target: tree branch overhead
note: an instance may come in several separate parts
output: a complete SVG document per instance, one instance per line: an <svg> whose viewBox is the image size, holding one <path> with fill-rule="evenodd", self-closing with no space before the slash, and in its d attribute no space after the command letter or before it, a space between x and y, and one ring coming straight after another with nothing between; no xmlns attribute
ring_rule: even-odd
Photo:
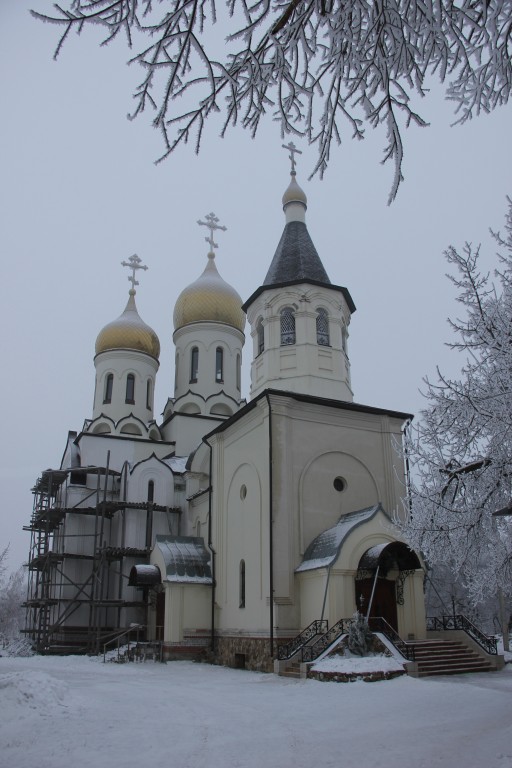
<svg viewBox="0 0 512 768"><path fill-rule="evenodd" d="M130 48L140 48L130 59L144 68L146 76L134 92L136 117L150 107L157 113L154 123L164 135L165 157L188 139L192 126L197 130L197 148L212 110L224 114L224 129L238 123L255 134L262 118L268 114L280 123L282 134L298 135L318 147L318 160L313 172L323 174L328 166L332 142L339 144L344 136L363 138L365 124L385 131L384 163L391 161L395 171L389 201L395 197L403 177L404 131L411 123L421 127L428 124L412 104L425 94L427 79L435 75L446 85L446 97L456 103L456 122L463 123L477 113L489 111L509 101L512 85L512 0L464 0L456 6L449 0L273 0L257 0L253 5L244 0L230 0L218 7L215 0L68 0L47 14L32 12L35 17L63 28L55 53L58 57L71 31L81 32L91 24L105 29L104 45L124 31ZM215 27L218 21L226 40L219 46ZM186 110L176 100L186 95Z"/></svg>

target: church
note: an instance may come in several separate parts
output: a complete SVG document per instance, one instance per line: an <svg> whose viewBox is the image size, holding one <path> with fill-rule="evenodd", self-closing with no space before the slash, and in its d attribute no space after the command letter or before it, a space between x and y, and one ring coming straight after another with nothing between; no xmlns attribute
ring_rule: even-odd
<svg viewBox="0 0 512 768"><path fill-rule="evenodd" d="M290 143L291 180L283 196L284 229L262 284L244 301L217 269L215 233L224 229L213 213L198 223L208 228L206 266L195 282L183 288L174 308L175 383L159 422L154 416L154 394L160 354L159 336L139 316L135 299L138 273L146 268L136 255L123 264L131 271L128 301L121 315L101 329L96 339L93 407L80 432L69 431L60 465L42 472L34 487L34 505L30 525L29 585L26 632L40 652L99 651L104 643L137 625L146 639L162 641L164 658L207 658L219 664L272 671L279 647L319 620L329 627L359 611L382 618L403 640L425 638L424 571L420 558L406 546L392 520L406 513L407 479L401 445L411 414L357 404L352 394L347 332L355 306L348 289L330 281L306 225L307 197L295 178L295 147ZM242 355L246 337L251 361L251 382L248 402L241 392Z"/></svg>

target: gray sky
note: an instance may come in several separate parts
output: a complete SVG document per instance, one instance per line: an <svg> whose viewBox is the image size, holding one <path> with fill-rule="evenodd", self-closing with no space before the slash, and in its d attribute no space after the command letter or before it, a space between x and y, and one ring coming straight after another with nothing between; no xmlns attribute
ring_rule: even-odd
<svg viewBox="0 0 512 768"><path fill-rule="evenodd" d="M2 119L0 123L0 239L4 291L0 308L3 330L1 392L4 414L0 456L1 510L0 548L10 540L12 569L27 557L29 539L20 529L29 522L33 500L30 490L42 468L59 466L68 430L78 430L91 415L94 386L94 343L99 330L123 311L130 283L119 262L136 252L150 268L141 277L136 299L140 315L158 333L162 348L156 395L156 414L162 411L173 384L172 312L178 293L202 272L206 258L205 230L195 223L212 209L229 230L218 234L217 266L222 276L236 287L244 300L262 283L285 223L280 201L289 179L289 163L277 125L268 122L255 140L238 128L219 140L218 125L207 131L199 157L188 145L157 167L153 162L163 150L159 134L150 127L150 114L130 123L125 117L132 107L131 92L142 76L136 68L123 65L129 55L122 41L99 50L90 34L70 41L56 63L52 59L58 31L29 17L28 8L50 9L50 0L4 0L0 8L0 58ZM436 364L456 375L462 360L443 345L451 336L445 319L458 313L454 290L447 279L443 251L449 244L481 243L486 268L495 267L495 249L487 228L501 229L510 188L512 109L506 108L451 129L452 106L442 100L440 87L436 86L420 106L432 126L406 131L405 182L394 205L386 206L393 168L380 165L384 135L369 131L365 142L346 140L341 148L333 147L331 165L324 180L306 181L315 161L315 149L302 146L297 178L308 195L307 226L332 282L349 288L357 308L351 323L349 345L355 401L417 413L423 403L419 392L424 374L434 375ZM250 344L245 343L245 393L247 397Z"/></svg>

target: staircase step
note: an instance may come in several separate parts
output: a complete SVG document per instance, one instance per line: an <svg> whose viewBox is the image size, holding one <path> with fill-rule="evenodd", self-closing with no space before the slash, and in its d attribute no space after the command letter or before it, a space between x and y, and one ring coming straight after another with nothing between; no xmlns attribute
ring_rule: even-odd
<svg viewBox="0 0 512 768"><path fill-rule="evenodd" d="M415 642L411 644L414 648L417 667L419 677L442 675L448 675L492 671L493 667L486 659L460 641L428 640Z"/></svg>
<svg viewBox="0 0 512 768"><path fill-rule="evenodd" d="M495 670L489 665L485 665L477 668L460 666L454 667L448 667L441 669L418 670L418 676L421 677L443 675L464 674L480 672L491 672Z"/></svg>

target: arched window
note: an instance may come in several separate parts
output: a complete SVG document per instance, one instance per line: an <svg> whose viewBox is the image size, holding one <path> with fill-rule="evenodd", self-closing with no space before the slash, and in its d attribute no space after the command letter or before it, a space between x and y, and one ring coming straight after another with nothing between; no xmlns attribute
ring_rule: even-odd
<svg viewBox="0 0 512 768"><path fill-rule="evenodd" d="M245 580L245 562L243 559L240 561L239 572L239 608L245 608L245 586L246 588Z"/></svg>
<svg viewBox="0 0 512 768"><path fill-rule="evenodd" d="M146 404L148 410L151 410L152 406L152 383L151 379L148 379L147 382Z"/></svg>
<svg viewBox="0 0 512 768"><path fill-rule="evenodd" d="M237 353L236 360L236 386L239 392L241 389L241 355Z"/></svg>
<svg viewBox="0 0 512 768"><path fill-rule="evenodd" d="M264 350L264 332L263 321L261 317L257 324L257 354L260 355Z"/></svg>
<svg viewBox="0 0 512 768"><path fill-rule="evenodd" d="M147 497L147 501L149 502L153 502L154 500L154 482L155 481L151 480L148 482Z"/></svg>
<svg viewBox="0 0 512 768"><path fill-rule="evenodd" d="M295 327L295 318L291 307L286 307L281 310L281 318L280 322L281 330L281 345L294 345L296 340Z"/></svg>
<svg viewBox="0 0 512 768"><path fill-rule="evenodd" d="M199 351L197 347L193 347L191 351L190 377L190 383L197 382L198 372L198 361Z"/></svg>
<svg viewBox="0 0 512 768"><path fill-rule="evenodd" d="M316 323L317 343L319 345L326 346L330 346L329 331L329 320L328 315L325 309L319 308L317 311Z"/></svg>
<svg viewBox="0 0 512 768"><path fill-rule="evenodd" d="M125 402L129 404L134 404L135 400L135 376L132 374L128 374L126 382L126 393Z"/></svg>
<svg viewBox="0 0 512 768"><path fill-rule="evenodd" d="M179 353L176 353L175 360L175 378L174 385L176 391L178 384L178 380L179 360Z"/></svg>
<svg viewBox="0 0 512 768"><path fill-rule="evenodd" d="M224 378L223 371L223 350L221 347L217 347L216 350L215 373L215 381L222 383Z"/></svg>
<svg viewBox="0 0 512 768"><path fill-rule="evenodd" d="M111 403L112 398L113 386L114 375L111 373L106 376L105 386L104 397L103 403Z"/></svg>

